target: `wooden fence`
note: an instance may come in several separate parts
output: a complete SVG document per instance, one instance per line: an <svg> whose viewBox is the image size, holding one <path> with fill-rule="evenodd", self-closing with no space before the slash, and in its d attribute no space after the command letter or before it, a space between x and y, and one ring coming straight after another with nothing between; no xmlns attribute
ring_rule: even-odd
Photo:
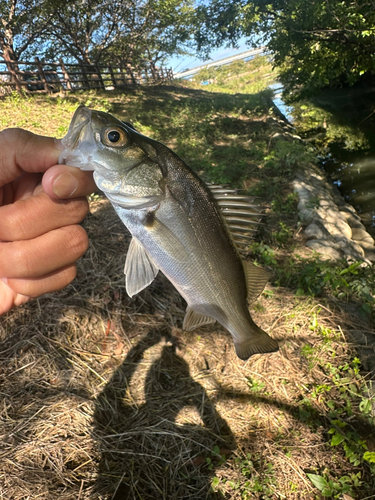
<svg viewBox="0 0 375 500"><path fill-rule="evenodd" d="M9 94L13 89L22 92L39 92L51 94L60 90L105 89L110 90L131 85L159 83L173 79L173 71L158 67L152 63L147 66L134 68L129 64L125 64L120 67L114 67L110 65L95 65L64 63L62 59L57 63L45 63L36 58L33 62L27 61L10 62L0 59L0 95Z"/></svg>

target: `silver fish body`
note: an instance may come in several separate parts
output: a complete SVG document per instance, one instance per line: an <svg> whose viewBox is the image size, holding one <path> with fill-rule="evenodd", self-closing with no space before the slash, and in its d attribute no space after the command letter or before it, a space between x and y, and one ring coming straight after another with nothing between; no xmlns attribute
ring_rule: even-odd
<svg viewBox="0 0 375 500"><path fill-rule="evenodd" d="M262 290L267 280L267 275L262 269L242 260L219 205L210 189L181 159L165 146L138 133L130 126L119 121L110 115L80 107L76 112L67 135L63 140L64 149L59 161L85 169L93 169L95 182L105 193L133 237L126 259L125 269L127 290L130 297L150 284L160 269L187 301L188 307L183 326L187 330L216 321L223 325L232 335L238 356L243 360L256 353L272 352L278 349L278 344L254 323L248 309L248 303L256 298Z"/></svg>

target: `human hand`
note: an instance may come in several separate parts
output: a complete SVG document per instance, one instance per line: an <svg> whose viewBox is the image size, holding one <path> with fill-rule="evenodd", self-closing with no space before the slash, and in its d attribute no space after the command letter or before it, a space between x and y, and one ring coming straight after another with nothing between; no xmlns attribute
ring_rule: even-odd
<svg viewBox="0 0 375 500"><path fill-rule="evenodd" d="M0 132L0 315L15 307L43 294L61 289L68 285L76 276L76 262L88 248L88 239L84 229L77 224L83 220L88 211L88 204L85 196L93 192L96 188L90 172L83 172L76 168L63 165L56 165L60 152L53 138L38 136L21 129L8 129Z"/></svg>

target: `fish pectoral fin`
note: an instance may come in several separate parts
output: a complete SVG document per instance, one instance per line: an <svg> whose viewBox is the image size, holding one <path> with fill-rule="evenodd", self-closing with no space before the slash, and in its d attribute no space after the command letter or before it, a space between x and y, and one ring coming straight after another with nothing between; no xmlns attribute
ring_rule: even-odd
<svg viewBox="0 0 375 500"><path fill-rule="evenodd" d="M159 270L152 261L142 245L138 241L136 238L132 238L126 258L124 272L126 276L126 290L129 296L131 297L147 287L153 281Z"/></svg>
<svg viewBox="0 0 375 500"><path fill-rule="evenodd" d="M247 285L248 296L247 297L248 303L250 304L256 300L262 292L264 288L270 277L270 273L261 268L256 266L250 262L244 260L243 263Z"/></svg>
<svg viewBox="0 0 375 500"><path fill-rule="evenodd" d="M209 324L215 323L216 320L208 316L196 312L190 307L188 307L185 315L182 328L186 331L191 331L198 327Z"/></svg>

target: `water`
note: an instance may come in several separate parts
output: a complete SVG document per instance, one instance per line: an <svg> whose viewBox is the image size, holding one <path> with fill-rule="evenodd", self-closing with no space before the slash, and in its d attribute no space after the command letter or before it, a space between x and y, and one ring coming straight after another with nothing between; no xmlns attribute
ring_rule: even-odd
<svg viewBox="0 0 375 500"><path fill-rule="evenodd" d="M293 122L293 117L292 113L293 111L293 107L291 106L286 105L282 98L283 86L279 83L281 82L277 82L273 84L268 87L273 90L274 93L273 100L274 103L277 107L290 122Z"/></svg>

